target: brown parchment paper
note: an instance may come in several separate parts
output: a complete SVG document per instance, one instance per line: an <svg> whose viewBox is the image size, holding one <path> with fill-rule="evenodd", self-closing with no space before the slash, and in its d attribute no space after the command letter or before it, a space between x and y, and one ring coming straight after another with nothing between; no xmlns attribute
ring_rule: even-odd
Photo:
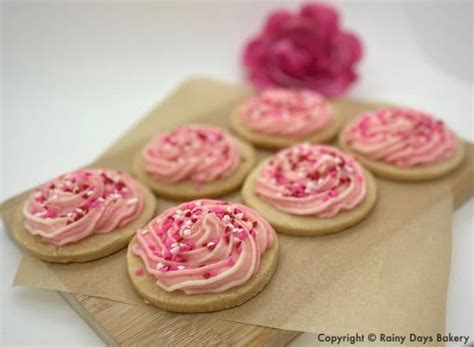
<svg viewBox="0 0 474 347"><path fill-rule="evenodd" d="M377 179L379 191L376 207L363 222L341 233L321 237L305 238L279 235L281 250L280 264L270 284L262 293L240 307L211 314L213 317L289 330L332 333L381 332L404 334L415 333L429 335L444 333L445 309L451 249L452 177L426 183L406 184ZM204 122L227 126L229 111L250 94L248 89L205 79L192 79L185 83L99 157L91 166L112 167L130 172L133 155L156 131L163 131L185 122ZM93 262L66 265L45 263L27 254L23 257L14 281L14 285L44 288L106 298L136 305L145 305L130 286L126 272L125 249L113 255ZM17 205L25 198L25 193L4 203L2 207L3 219L8 229L23 227ZM365 110L377 107L377 104L338 99L334 105L337 113L347 119ZM472 160L468 159L456 175L472 178ZM162 211L176 202L158 199L158 210ZM236 193L223 198L236 201L241 197ZM261 157L269 153L260 152Z"/></svg>

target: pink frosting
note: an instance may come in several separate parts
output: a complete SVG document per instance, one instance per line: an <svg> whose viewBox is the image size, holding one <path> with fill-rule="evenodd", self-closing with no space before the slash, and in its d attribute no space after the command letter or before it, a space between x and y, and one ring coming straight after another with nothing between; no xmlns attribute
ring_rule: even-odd
<svg viewBox="0 0 474 347"><path fill-rule="evenodd" d="M32 193L24 207L25 227L31 234L40 236L45 242L60 246L79 241L93 234L107 233L126 225L135 219L141 214L144 204L144 196L141 187L128 175L119 171L96 169L82 169L61 176L41 186Z"/></svg>
<svg viewBox="0 0 474 347"><path fill-rule="evenodd" d="M400 167L406 167L421 166L441 162L451 157L456 152L456 138L453 132L441 121L419 111L409 109L393 108L387 108L363 114L350 126L345 129L345 141L355 151L371 159L388 163Z"/></svg>
<svg viewBox="0 0 474 347"><path fill-rule="evenodd" d="M217 200L195 200L169 209L151 221L146 228L137 231L136 243L132 247L133 253L142 259L148 272L155 277L157 285L167 291L180 290L187 294L218 293L245 283L254 274L258 271L262 255L266 249L272 247L274 234L273 229L257 212L245 206Z"/></svg>
<svg viewBox="0 0 474 347"><path fill-rule="evenodd" d="M295 138L301 138L323 129L332 121L333 117L332 109L328 102L318 93L307 90L275 89L269 89L250 99L240 108L239 115L243 124L254 132L272 135L276 135Z"/></svg>
<svg viewBox="0 0 474 347"><path fill-rule="evenodd" d="M145 171L159 181L174 183L188 179L198 182L210 182L222 177L226 177L234 173L241 161L241 156L238 142L232 137L218 128L197 125L181 127L166 134L157 136L145 148L143 154L143 160Z"/></svg>
<svg viewBox="0 0 474 347"><path fill-rule="evenodd" d="M336 216L339 212L352 209L362 201L366 194L366 182L361 165L348 155L331 146L302 144L298 144L275 154L258 173L255 190L258 196L265 201L278 209L292 214L313 216L319 218L330 218Z"/></svg>

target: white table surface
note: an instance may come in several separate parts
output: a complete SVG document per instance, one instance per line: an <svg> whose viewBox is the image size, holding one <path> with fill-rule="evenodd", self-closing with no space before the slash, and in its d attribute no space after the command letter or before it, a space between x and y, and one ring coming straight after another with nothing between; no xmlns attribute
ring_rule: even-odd
<svg viewBox="0 0 474 347"><path fill-rule="evenodd" d="M17 2L2 2L2 51L1 194L2 201L11 196L65 171L78 167L90 161L182 80L196 74L238 82L242 79L238 58L244 40L256 31L268 11L285 3L217 2L155 3L73 2ZM359 68L361 79L348 95L358 98L384 100L420 108L435 113L466 139L474 140L472 93L472 4L435 1L414 3L400 2L335 2L342 11L345 25L357 30L366 45L366 56ZM101 341L56 292L10 287L22 252L2 229L0 233L1 261L1 345L103 345ZM454 214L453 251L446 318L447 332L473 336L473 217L474 203L472 199ZM293 342L294 346L316 346L316 335L304 334Z"/></svg>

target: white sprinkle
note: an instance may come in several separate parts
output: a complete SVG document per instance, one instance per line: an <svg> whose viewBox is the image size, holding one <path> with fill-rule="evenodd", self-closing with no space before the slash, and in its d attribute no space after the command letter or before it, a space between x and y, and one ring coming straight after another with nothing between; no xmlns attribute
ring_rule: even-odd
<svg viewBox="0 0 474 347"><path fill-rule="evenodd" d="M150 231L147 229L143 229L141 232L142 235L144 235L148 233Z"/></svg>
<svg viewBox="0 0 474 347"><path fill-rule="evenodd" d="M97 200L101 202L102 202L106 200L102 197L99 197Z"/></svg>
<svg viewBox="0 0 474 347"><path fill-rule="evenodd" d="M323 178L319 178L317 182L318 185L321 185L323 182L324 181Z"/></svg>
<svg viewBox="0 0 474 347"><path fill-rule="evenodd" d="M127 200L127 205L132 205L138 203L138 198L134 197L135 198L131 198Z"/></svg>
<svg viewBox="0 0 474 347"><path fill-rule="evenodd" d="M230 212L232 212L232 208L229 206L227 207L226 208L226 212L232 213Z"/></svg>
<svg viewBox="0 0 474 347"><path fill-rule="evenodd" d="M113 193L109 195L112 199L117 200L121 198L122 196L120 194L116 193Z"/></svg>
<svg viewBox="0 0 474 347"><path fill-rule="evenodd" d="M54 195L50 197L49 200L57 200L58 199L58 195Z"/></svg>
<svg viewBox="0 0 474 347"><path fill-rule="evenodd" d="M342 159L338 158L337 156L335 159L335 163L337 164L341 164L342 163Z"/></svg>
<svg viewBox="0 0 474 347"><path fill-rule="evenodd" d="M315 188L315 183L313 181L309 181L307 184L307 189L311 190Z"/></svg>
<svg viewBox="0 0 474 347"><path fill-rule="evenodd" d="M228 224L230 221L230 217L229 215L225 215L222 219L223 223Z"/></svg>
<svg viewBox="0 0 474 347"><path fill-rule="evenodd" d="M172 243L171 246L173 248L180 246L179 245L179 243L175 242L176 243Z"/></svg>
<svg viewBox="0 0 474 347"><path fill-rule="evenodd" d="M66 216L69 218L71 218L75 217L75 214L71 212L69 212L69 214L68 212Z"/></svg>
<svg viewBox="0 0 474 347"><path fill-rule="evenodd" d="M198 201L196 202L195 203L196 206L201 206L202 205L202 201Z"/></svg>
<svg viewBox="0 0 474 347"><path fill-rule="evenodd" d="M216 243L212 241L211 241L207 243L208 248L210 246L214 246Z"/></svg>
<svg viewBox="0 0 474 347"><path fill-rule="evenodd" d="M95 193L93 191L89 191L85 194L87 194L87 196L91 196Z"/></svg>
<svg viewBox="0 0 474 347"><path fill-rule="evenodd" d="M157 262L156 269L161 270L164 266L164 264L160 262L158 264Z"/></svg>
<svg viewBox="0 0 474 347"><path fill-rule="evenodd" d="M187 236L191 235L191 230L189 229L184 229L181 231L182 235L183 236Z"/></svg>
<svg viewBox="0 0 474 347"><path fill-rule="evenodd" d="M242 241L237 237L234 237L234 242L238 242L237 243Z"/></svg>
<svg viewBox="0 0 474 347"><path fill-rule="evenodd" d="M353 167L351 166L347 166L345 167L347 172L349 173L353 173L354 171Z"/></svg>
<svg viewBox="0 0 474 347"><path fill-rule="evenodd" d="M42 211L44 212L39 212L34 215L40 217L41 217L47 214L47 211Z"/></svg>
<svg viewBox="0 0 474 347"><path fill-rule="evenodd" d="M177 254L179 253L179 246L177 247L175 247L170 250L171 253L176 255Z"/></svg>
<svg viewBox="0 0 474 347"><path fill-rule="evenodd" d="M300 178L304 178L305 177L305 173L301 171L299 172L298 173L298 177Z"/></svg>
<svg viewBox="0 0 474 347"><path fill-rule="evenodd" d="M237 220L238 219L242 219L244 217L244 213L239 213L237 214L236 215Z"/></svg>
<svg viewBox="0 0 474 347"><path fill-rule="evenodd" d="M233 233L237 233L241 231L241 229L239 228L233 228L232 231Z"/></svg>
<svg viewBox="0 0 474 347"><path fill-rule="evenodd" d="M38 191L33 195L37 198L40 198L42 196L42 192Z"/></svg>
<svg viewBox="0 0 474 347"><path fill-rule="evenodd" d="M177 209L175 213L177 213L175 214L179 216L183 215L183 211L179 209Z"/></svg>
<svg viewBox="0 0 474 347"><path fill-rule="evenodd" d="M76 208L75 211L78 213L83 214L84 212L84 210L80 208Z"/></svg>
<svg viewBox="0 0 474 347"><path fill-rule="evenodd" d="M185 268L185 266L181 265L177 266L177 269L180 270L184 270Z"/></svg>

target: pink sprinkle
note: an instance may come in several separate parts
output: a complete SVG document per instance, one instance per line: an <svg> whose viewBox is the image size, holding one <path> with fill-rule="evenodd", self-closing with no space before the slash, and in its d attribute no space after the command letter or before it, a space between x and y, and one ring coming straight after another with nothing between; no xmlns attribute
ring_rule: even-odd
<svg viewBox="0 0 474 347"><path fill-rule="evenodd" d="M243 230L239 233L238 237L240 240L244 240L249 237L247 236L249 235L247 231L245 230Z"/></svg>
<svg viewBox="0 0 474 347"><path fill-rule="evenodd" d="M194 249L196 245L194 240L188 240L187 243L188 246L192 248L190 249Z"/></svg>
<svg viewBox="0 0 474 347"><path fill-rule="evenodd" d="M135 272L136 276L143 276L144 274L144 269L142 268L137 268Z"/></svg>
<svg viewBox="0 0 474 347"><path fill-rule="evenodd" d="M337 191L333 189L334 190L331 190L330 194L329 192L330 197L335 197L339 194L338 193Z"/></svg>
<svg viewBox="0 0 474 347"><path fill-rule="evenodd" d="M330 196L328 195L326 195L322 198L323 202L327 202L330 198Z"/></svg>
<svg viewBox="0 0 474 347"><path fill-rule="evenodd" d="M90 207L94 208L98 206L100 203L101 202L97 199L95 199L95 200L91 202Z"/></svg>
<svg viewBox="0 0 474 347"><path fill-rule="evenodd" d="M171 246L174 242L170 239L166 239L165 244L165 245L168 249L172 247Z"/></svg>
<svg viewBox="0 0 474 347"><path fill-rule="evenodd" d="M163 226L163 232L167 232L171 227L173 224L174 223L170 220L168 220Z"/></svg>
<svg viewBox="0 0 474 347"><path fill-rule="evenodd" d="M227 266L233 266L235 263L234 259L232 258L234 257L229 257L226 263Z"/></svg>
<svg viewBox="0 0 474 347"><path fill-rule="evenodd" d="M156 249L156 248L153 244L149 244L148 246L150 250L155 251Z"/></svg>
<svg viewBox="0 0 474 347"><path fill-rule="evenodd" d="M333 169L333 171L332 169L329 173L332 178L336 178L337 176L337 171Z"/></svg>
<svg viewBox="0 0 474 347"><path fill-rule="evenodd" d="M203 273L203 277L206 279L208 279L208 278L216 276L219 273L217 269L214 269L207 271Z"/></svg>
<svg viewBox="0 0 474 347"><path fill-rule="evenodd" d="M161 270L162 272L166 272L170 270L170 266L168 265L166 265L162 267Z"/></svg>
<svg viewBox="0 0 474 347"><path fill-rule="evenodd" d="M363 180L363 177L360 175L357 176L357 180L360 184Z"/></svg>

